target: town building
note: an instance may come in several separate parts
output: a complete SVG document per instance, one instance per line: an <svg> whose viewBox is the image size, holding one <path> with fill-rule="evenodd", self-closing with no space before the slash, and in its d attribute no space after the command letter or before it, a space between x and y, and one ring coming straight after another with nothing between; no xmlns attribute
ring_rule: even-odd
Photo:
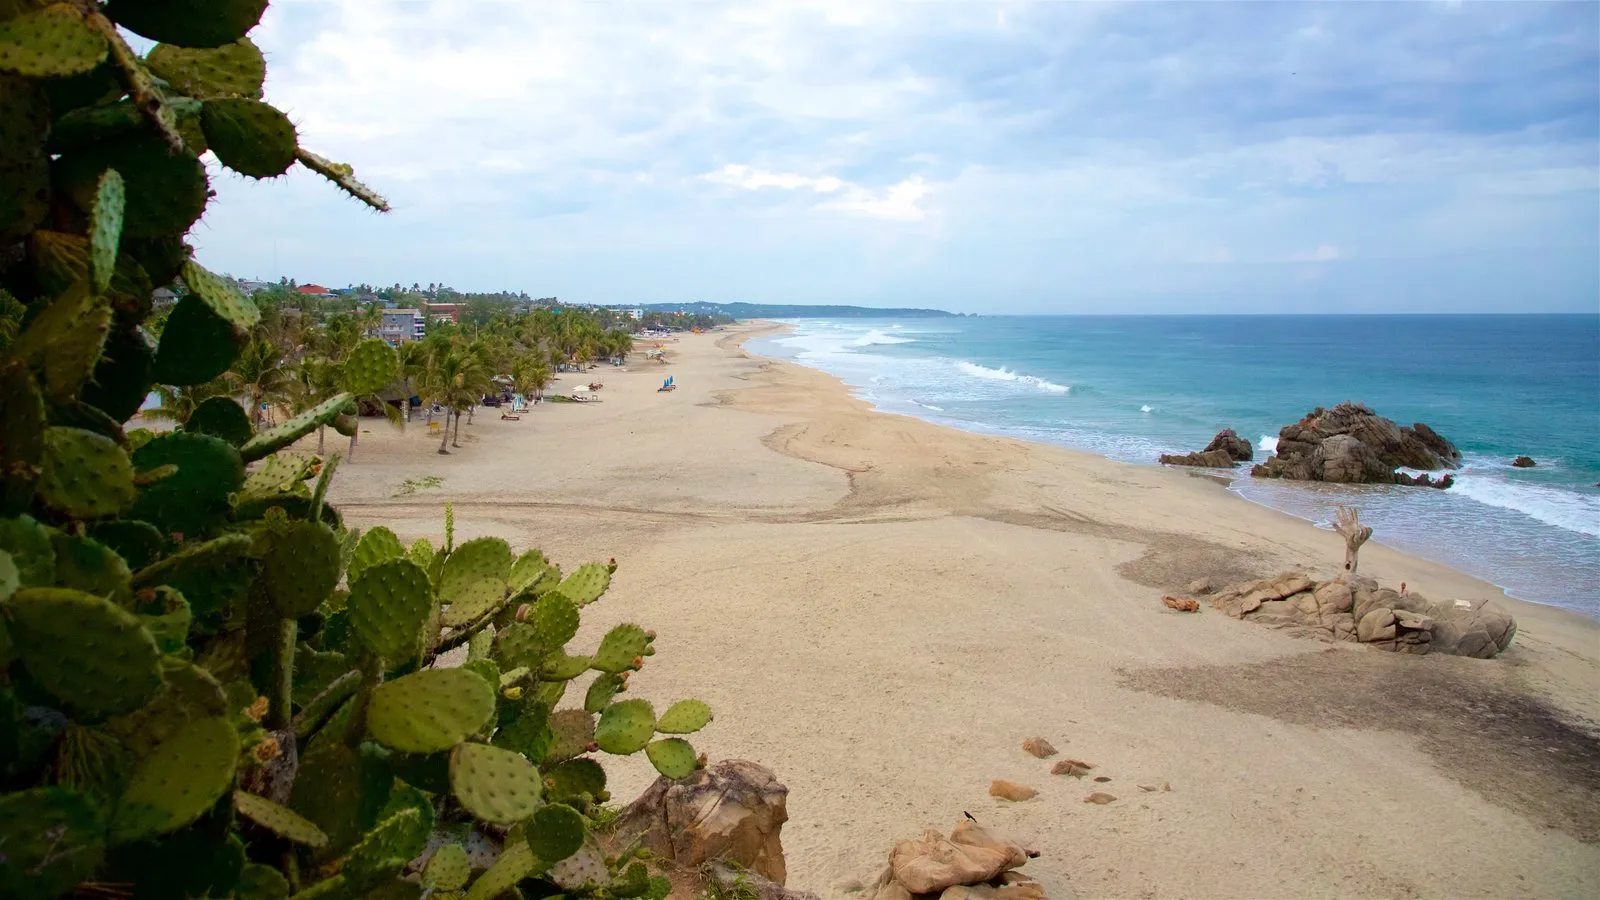
<svg viewBox="0 0 1600 900"><path fill-rule="evenodd" d="M310 284L300 285L297 289L299 294L310 296L325 297L332 296L332 293L325 287L314 283Z"/></svg>
<svg viewBox="0 0 1600 900"><path fill-rule="evenodd" d="M459 324L459 315L458 304L452 303L427 303L428 318L433 321L449 320L452 324Z"/></svg>
<svg viewBox="0 0 1600 900"><path fill-rule="evenodd" d="M426 334L426 319L418 309L386 309L383 313L378 335L389 344L394 345L422 340Z"/></svg>

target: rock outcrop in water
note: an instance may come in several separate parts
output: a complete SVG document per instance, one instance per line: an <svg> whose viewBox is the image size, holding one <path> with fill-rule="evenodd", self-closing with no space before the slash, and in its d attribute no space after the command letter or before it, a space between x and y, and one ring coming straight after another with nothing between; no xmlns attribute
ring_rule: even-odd
<svg viewBox="0 0 1600 900"><path fill-rule="evenodd" d="M1238 462L1250 461L1253 457L1253 447L1249 442L1243 439L1232 429L1223 429L1202 451L1186 454L1162 454L1158 460L1163 464L1172 465L1223 468L1232 467Z"/></svg>
<svg viewBox="0 0 1600 900"><path fill-rule="evenodd" d="M1512 466L1519 468L1529 468L1536 467L1537 463L1533 458L1525 455L1515 457Z"/></svg>
<svg viewBox="0 0 1600 900"><path fill-rule="evenodd" d="M1320 583L1303 574L1290 572L1268 579L1229 586L1210 598L1211 606L1231 617L1279 627L1304 630L1337 640L1359 642L1386 650L1417 654L1442 653L1487 659L1495 656L1512 644L1517 623L1510 614L1481 602L1433 601L1415 592L1405 594L1379 586L1375 580L1361 576Z"/></svg>
<svg viewBox="0 0 1600 900"><path fill-rule="evenodd" d="M1462 458L1458 448L1422 422L1406 427L1380 416L1364 405L1344 402L1330 410L1319 407L1299 421L1280 430L1276 454L1251 469L1252 476L1338 483L1398 484L1448 488L1454 480L1448 475L1436 480L1425 474L1414 476L1395 471L1399 468L1429 471L1459 467Z"/></svg>

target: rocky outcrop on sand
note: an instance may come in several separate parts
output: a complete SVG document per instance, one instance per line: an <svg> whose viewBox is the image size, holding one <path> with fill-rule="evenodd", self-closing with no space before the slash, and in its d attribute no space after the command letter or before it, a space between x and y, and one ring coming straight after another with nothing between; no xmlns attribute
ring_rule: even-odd
<svg viewBox="0 0 1600 900"><path fill-rule="evenodd" d="M1401 468L1429 471L1459 467L1461 460L1460 450L1425 424L1400 426L1363 405L1345 402L1331 409L1317 408L1298 422L1281 428L1276 454L1251 469L1252 476L1338 483L1371 483L1447 487L1454 482L1451 475L1436 480L1425 474L1414 476L1395 470Z"/></svg>
<svg viewBox="0 0 1600 900"><path fill-rule="evenodd" d="M781 827L787 819L786 803L787 789L770 770L752 761L726 760L704 768L677 782L662 776L624 810L614 830L624 845L638 840L658 857L674 861L679 868L692 870L716 859L731 862L781 887L786 881L786 866L781 843Z"/></svg>
<svg viewBox="0 0 1600 900"><path fill-rule="evenodd" d="M1210 598L1211 606L1231 617L1279 627L1308 629L1337 640L1357 642L1392 651L1422 654L1431 652L1490 659L1510 646L1516 631L1516 621L1507 613L1482 601L1433 601L1415 592L1404 594L1378 585L1375 580L1360 576L1319 583L1305 574L1289 572L1273 578L1237 584L1224 588Z"/></svg>
<svg viewBox="0 0 1600 900"><path fill-rule="evenodd" d="M1253 449L1249 442L1239 437L1233 429L1224 429L1201 451L1185 454L1164 454L1159 457L1161 464L1217 468L1229 468L1240 462L1250 461L1253 457Z"/></svg>
<svg viewBox="0 0 1600 900"><path fill-rule="evenodd" d="M995 835L972 821L967 821L956 827L948 839L935 829L928 829L920 840L904 840L896 843L890 855L888 866L865 894L866 900L912 900L913 896L930 898L937 896L944 900L1045 900L1045 893L1040 885L1016 870L1037 854L1014 841Z"/></svg>

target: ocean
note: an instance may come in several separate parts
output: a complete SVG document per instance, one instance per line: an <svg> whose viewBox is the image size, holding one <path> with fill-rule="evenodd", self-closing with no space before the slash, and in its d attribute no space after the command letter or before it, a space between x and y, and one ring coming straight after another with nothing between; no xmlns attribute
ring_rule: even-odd
<svg viewBox="0 0 1600 900"><path fill-rule="evenodd" d="M1199 450L1224 426L1257 444L1257 461L1271 451L1279 429L1318 407L1353 399L1402 424L1424 421L1463 450L1464 462L1451 489L1318 485L1249 478L1241 468L1231 492L1325 526L1338 503L1358 504L1377 542L1444 563L1500 586L1514 597L1600 615L1600 315L1397 316L1098 316L791 320L794 332L750 341L750 351L830 372L878 409L965 429L1092 451L1113 459L1153 465L1159 453ZM1531 455L1538 467L1520 470L1510 465L1515 455Z"/></svg>

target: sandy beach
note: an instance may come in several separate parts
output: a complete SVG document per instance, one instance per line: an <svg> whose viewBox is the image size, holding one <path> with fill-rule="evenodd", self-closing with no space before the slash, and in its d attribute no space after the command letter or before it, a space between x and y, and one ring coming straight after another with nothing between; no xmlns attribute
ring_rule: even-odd
<svg viewBox="0 0 1600 900"><path fill-rule="evenodd" d="M1440 598L1495 598L1519 619L1515 645L1496 661L1407 656L1301 639L1211 611L1189 616L1165 610L1159 598L1204 575L1223 583L1300 568L1331 578L1343 558L1337 535L1238 498L1207 477L955 430L871 410L829 375L751 356L739 347L761 324L670 340L666 366L635 355L626 371L603 366L582 379L604 381L599 404L542 404L515 422L481 408L447 457L419 417L403 432L366 418L354 460L340 467L332 495L352 525L389 525L404 539L441 536L443 504L454 502L458 538L494 534L570 566L615 556L621 565L608 596L585 611L584 641L625 620L658 630L657 654L633 681L637 695L661 703L692 695L711 703L717 718L694 742L713 758L749 758L772 768L791 791L784 840L791 886L839 899L876 874L894 840L957 824L964 813L1030 840L1043 854L1026 867L1053 897L1600 896L1600 625L1576 614L1514 601L1489 584L1373 543L1362 554L1362 572ZM1020 744L1039 735L1110 782L1054 776ZM653 775L642 757L610 765L615 797L635 796ZM987 795L996 777L1036 787L1036 798L1016 804ZM1082 802L1095 789L1118 797L1104 807ZM443 479L436 488L404 490L427 475ZM567 374L550 391L569 392L578 378ZM678 390L655 390L671 374Z"/></svg>

